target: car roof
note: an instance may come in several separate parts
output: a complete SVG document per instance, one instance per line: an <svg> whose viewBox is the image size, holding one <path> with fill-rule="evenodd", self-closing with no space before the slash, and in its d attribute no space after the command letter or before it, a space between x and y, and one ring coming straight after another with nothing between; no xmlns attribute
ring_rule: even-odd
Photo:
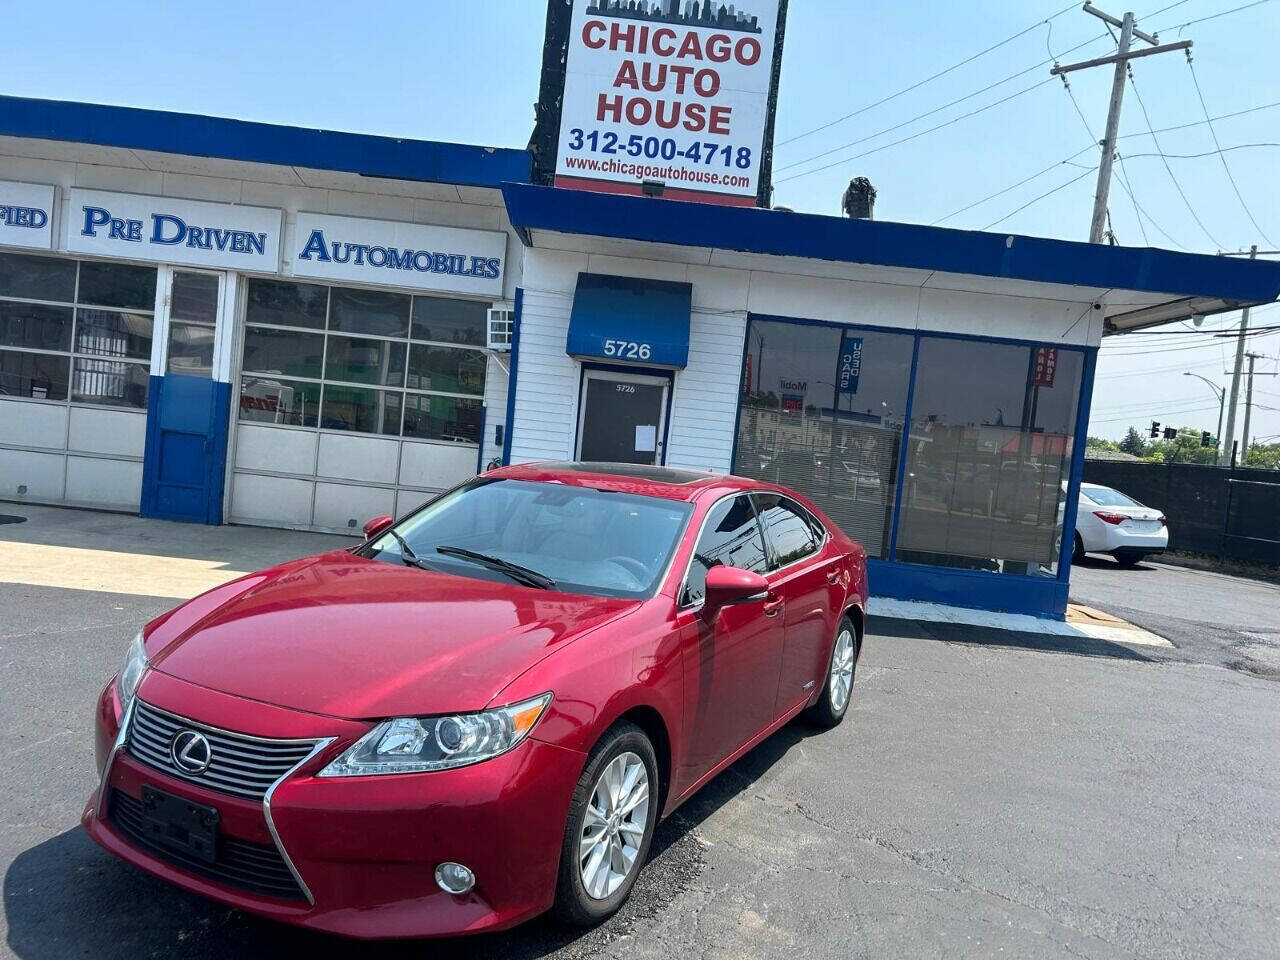
<svg viewBox="0 0 1280 960"><path fill-rule="evenodd" d="M723 474L649 465L591 462L537 462L495 469L483 476L546 482L554 482L674 500L695 501L708 491L757 490L771 490L771 486L752 479Z"/></svg>

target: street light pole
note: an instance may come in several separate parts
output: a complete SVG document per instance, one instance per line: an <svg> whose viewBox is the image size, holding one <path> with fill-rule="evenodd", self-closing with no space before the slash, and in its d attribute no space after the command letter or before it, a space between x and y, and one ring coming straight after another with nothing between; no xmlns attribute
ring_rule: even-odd
<svg viewBox="0 0 1280 960"><path fill-rule="evenodd" d="M1219 400L1219 415L1217 429L1215 436L1215 445L1220 452L1222 439L1221 434L1225 403L1226 392L1225 388L1220 388L1207 378L1197 374L1186 371L1183 375L1192 376L1201 380L1207 384ZM1220 455L1217 459L1220 466L1221 460Z"/></svg>

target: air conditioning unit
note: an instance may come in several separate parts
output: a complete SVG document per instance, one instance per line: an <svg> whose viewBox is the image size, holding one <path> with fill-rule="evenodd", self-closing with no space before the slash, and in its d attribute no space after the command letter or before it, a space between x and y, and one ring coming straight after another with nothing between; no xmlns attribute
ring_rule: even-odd
<svg viewBox="0 0 1280 960"><path fill-rule="evenodd" d="M514 306L509 304L502 304L490 308L487 313L487 348L492 351L511 352L514 329Z"/></svg>

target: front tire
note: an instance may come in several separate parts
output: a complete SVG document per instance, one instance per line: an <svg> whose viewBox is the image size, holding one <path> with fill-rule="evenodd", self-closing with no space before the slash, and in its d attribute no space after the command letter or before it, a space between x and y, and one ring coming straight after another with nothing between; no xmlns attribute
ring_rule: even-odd
<svg viewBox="0 0 1280 960"><path fill-rule="evenodd" d="M841 723L851 702L859 645L858 633L851 619L846 615L840 619L822 690L817 701L805 711L804 716L809 723L825 728L832 728Z"/></svg>
<svg viewBox="0 0 1280 960"><path fill-rule="evenodd" d="M1074 536L1074 541L1072 557L1072 564L1079 564L1085 557L1085 552L1083 541L1078 532Z"/></svg>
<svg viewBox="0 0 1280 960"><path fill-rule="evenodd" d="M592 926L616 912L627 898L646 859L660 812L656 755L648 738L636 725L623 722L612 727L592 749L572 796L561 854L554 911L561 920L577 926Z"/></svg>

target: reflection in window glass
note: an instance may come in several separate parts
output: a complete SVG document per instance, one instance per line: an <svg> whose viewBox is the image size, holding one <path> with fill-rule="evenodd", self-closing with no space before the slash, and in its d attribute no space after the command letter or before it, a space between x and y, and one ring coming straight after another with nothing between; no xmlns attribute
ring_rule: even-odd
<svg viewBox="0 0 1280 960"><path fill-rule="evenodd" d="M792 501L776 495L758 494L756 498L761 525L765 531L772 558L771 570L783 567L818 550L818 538L805 511Z"/></svg>
<svg viewBox="0 0 1280 960"><path fill-rule="evenodd" d="M217 275L180 271L176 271L173 275L170 312L173 318L215 325L216 319L220 281Z"/></svg>
<svg viewBox="0 0 1280 960"><path fill-rule="evenodd" d="M112 263L85 261L80 263L80 275L77 302L86 305L154 311L157 273L155 268Z"/></svg>
<svg viewBox="0 0 1280 960"><path fill-rule="evenodd" d="M331 292L330 323L328 327L332 330L360 334L405 338L408 334L411 297L402 294L379 291L334 287Z"/></svg>
<svg viewBox="0 0 1280 960"><path fill-rule="evenodd" d="M313 427L317 426L321 388L319 384L250 376L242 377L239 405L239 420L248 422L281 424Z"/></svg>
<svg viewBox="0 0 1280 960"><path fill-rule="evenodd" d="M414 344L411 348L408 386L412 389L428 389L454 393L483 394L487 360L484 353L475 350L430 346Z"/></svg>
<svg viewBox="0 0 1280 960"><path fill-rule="evenodd" d="M86 358L75 358L72 379L72 400L88 403L135 408L145 410L147 405L148 371L146 364L133 362L101 360Z"/></svg>
<svg viewBox="0 0 1280 960"><path fill-rule="evenodd" d="M810 497L850 536L862 544L872 557L888 557L893 507L914 341L913 335L859 329L752 320L749 326L735 473L786 485Z"/></svg>
<svg viewBox="0 0 1280 960"><path fill-rule="evenodd" d="M722 501L714 506L708 515L695 549L686 580L682 603L692 604L703 600L707 572L714 566L724 565L763 574L769 569L761 533L749 496L744 495Z"/></svg>
<svg viewBox="0 0 1280 960"><path fill-rule="evenodd" d="M170 324L167 372L205 378L211 378L214 347L214 328L195 324L179 323L175 321Z"/></svg>
<svg viewBox="0 0 1280 960"><path fill-rule="evenodd" d="M404 436L455 442L479 443L482 415L482 401L443 396L407 394L404 427Z"/></svg>
<svg viewBox="0 0 1280 960"><path fill-rule="evenodd" d="M487 304L429 296L415 296L413 300L412 339L486 346Z"/></svg>
<svg viewBox="0 0 1280 960"><path fill-rule="evenodd" d="M113 357L126 357L138 359L150 359L152 347L153 318L150 314L130 313L97 309L80 308L76 313L76 326L75 349L77 353L90 353Z"/></svg>
<svg viewBox="0 0 1280 960"><path fill-rule="evenodd" d="M246 298L246 322L321 329L325 326L328 298L328 288L321 285L272 281L254 279L249 283Z"/></svg>
<svg viewBox="0 0 1280 960"><path fill-rule="evenodd" d="M324 335L282 330L249 327L245 330L242 369L247 372L272 373L320 379L324 345Z"/></svg>
<svg viewBox="0 0 1280 960"><path fill-rule="evenodd" d="M0 345L66 351L70 349L72 324L72 310L68 307L42 305L0 301Z"/></svg>
<svg viewBox="0 0 1280 960"><path fill-rule="evenodd" d="M397 392L330 385L324 388L321 427L328 429L395 435L400 434L401 418L401 394Z"/></svg>
<svg viewBox="0 0 1280 960"><path fill-rule="evenodd" d="M406 344L397 342L329 335L325 365L325 380L331 380L392 386L403 386L405 377L405 360Z"/></svg>
<svg viewBox="0 0 1280 960"><path fill-rule="evenodd" d="M65 302L71 302L75 295L76 273L76 263L72 260L4 253L0 253L0 295L25 299Z"/></svg>
<svg viewBox="0 0 1280 960"><path fill-rule="evenodd" d="M69 372L69 357L65 355L52 355L0 350L0 396L55 400L67 400Z"/></svg>
<svg viewBox="0 0 1280 960"><path fill-rule="evenodd" d="M1054 576L1059 554L1065 480L1069 473L1082 362L1081 352L1043 347L1053 358L1027 346L926 337L921 340L897 552L898 560L1011 574Z"/></svg>

